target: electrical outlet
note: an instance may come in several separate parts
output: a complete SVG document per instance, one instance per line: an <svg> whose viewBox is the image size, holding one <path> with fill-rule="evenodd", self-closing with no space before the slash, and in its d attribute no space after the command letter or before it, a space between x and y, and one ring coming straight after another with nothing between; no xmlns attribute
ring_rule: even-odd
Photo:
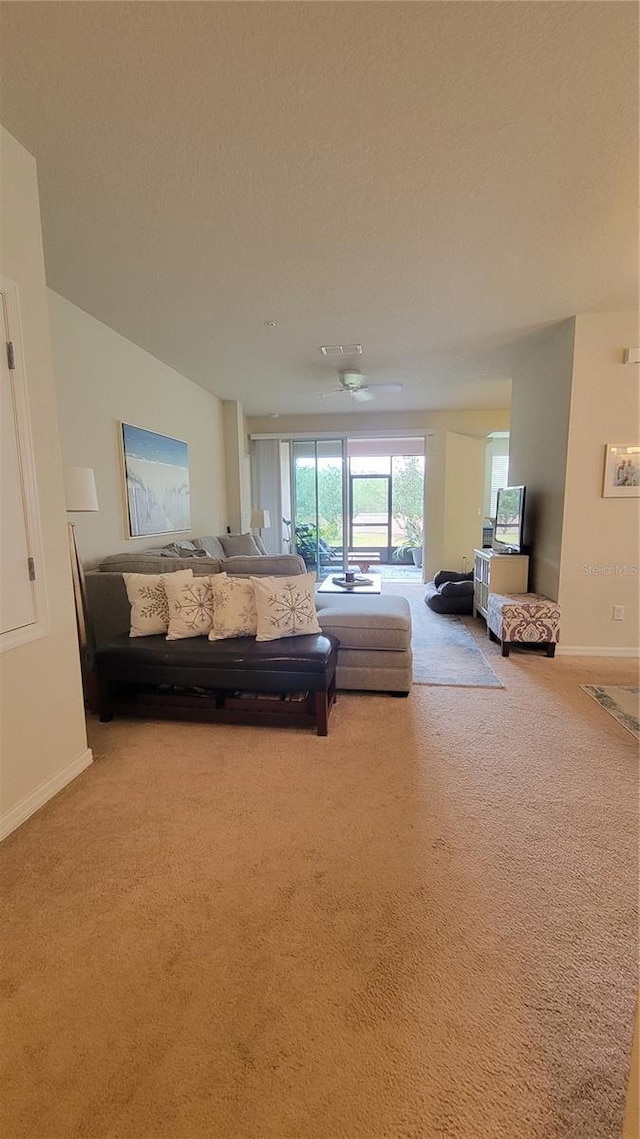
<svg viewBox="0 0 640 1139"><path fill-rule="evenodd" d="M613 608L613 614L612 619L618 621L622 621L624 618L624 606L620 605L615 605Z"/></svg>

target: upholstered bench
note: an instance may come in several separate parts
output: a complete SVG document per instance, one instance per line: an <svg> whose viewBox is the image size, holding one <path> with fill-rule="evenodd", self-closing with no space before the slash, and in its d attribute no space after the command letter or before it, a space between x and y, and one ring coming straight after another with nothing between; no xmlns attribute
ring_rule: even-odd
<svg viewBox="0 0 640 1139"><path fill-rule="evenodd" d="M100 719L104 722L111 720L115 711L142 716L194 719L228 722L315 725L318 735L327 736L329 712L335 699L335 681L338 641L330 635L316 634L285 638L269 642L259 642L247 636L212 642L203 637L167 642L163 634L131 639L127 633L122 633L94 651Z"/></svg>
<svg viewBox="0 0 640 1139"><path fill-rule="evenodd" d="M501 643L503 657L509 656L510 645L546 645L547 656L553 657L559 637L560 609L558 603L534 593L505 595L489 593L487 615L487 631L490 638Z"/></svg>

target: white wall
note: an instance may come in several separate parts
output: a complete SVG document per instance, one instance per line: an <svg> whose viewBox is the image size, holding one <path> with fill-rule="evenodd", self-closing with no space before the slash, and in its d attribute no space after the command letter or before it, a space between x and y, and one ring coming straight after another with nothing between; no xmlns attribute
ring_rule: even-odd
<svg viewBox="0 0 640 1139"><path fill-rule="evenodd" d="M1 778L0 833L7 833L92 761L87 746L64 505L61 460L44 267L36 167L33 159L6 131L0 128L0 146L2 165L2 232L0 272L18 284L24 344L24 358L35 459L36 478L44 551L44 563L49 619L49 635L1 654Z"/></svg>
<svg viewBox="0 0 640 1139"><path fill-rule="evenodd" d="M79 550L85 566L91 566L107 554L161 545L176 535L131 539L127 537L126 508L120 448L120 421L182 439L189 444L191 504L191 530L182 537L223 533L227 522L224 443L221 401L51 290L48 294L63 458L65 464L94 468L99 502L99 513L74 516Z"/></svg>
<svg viewBox="0 0 640 1139"><path fill-rule="evenodd" d="M445 489L443 542L441 558L441 568L462 571L465 558L467 572L474 568L473 550L482 545L482 530L483 482L486 454L485 440L447 431L445 442Z"/></svg>
<svg viewBox="0 0 640 1139"><path fill-rule="evenodd" d="M228 525L233 533L245 532L249 529L252 502L251 487L251 470L248 439L246 429L242 404L236 401L222 401L222 408L227 496L225 525Z"/></svg>
<svg viewBox="0 0 640 1139"><path fill-rule="evenodd" d="M482 531L482 509L486 447L486 439L440 430L428 438L427 443L425 579L429 580L441 569L462 571L465 557L467 573L473 569L473 549L481 545Z"/></svg>
<svg viewBox="0 0 640 1139"><path fill-rule="evenodd" d="M638 601L638 546L640 535L640 498L602 498L605 443L640 444L639 367L622 363L622 349L639 344L638 316L633 312L576 316L561 563L559 597L562 609L562 652L574 647L582 651L623 653L637 651L639 618ZM624 621L612 621L613 605L624 605Z"/></svg>
<svg viewBox="0 0 640 1139"><path fill-rule="evenodd" d="M527 492L525 540L531 547L529 589L558 600L564 509L564 495L573 358L574 318L533 336L522 348L513 372L509 464L509 485L526 485Z"/></svg>

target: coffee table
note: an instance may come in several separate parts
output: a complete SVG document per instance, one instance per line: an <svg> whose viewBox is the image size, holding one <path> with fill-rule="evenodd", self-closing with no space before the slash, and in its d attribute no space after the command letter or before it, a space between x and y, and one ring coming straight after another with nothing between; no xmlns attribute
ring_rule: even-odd
<svg viewBox="0 0 640 1139"><path fill-rule="evenodd" d="M352 595L369 594L381 594L382 580L381 575L377 574L369 574L371 581L371 585L361 585L343 586L333 581L333 577L342 576L338 574L334 574L328 576L317 588L317 593L335 593Z"/></svg>

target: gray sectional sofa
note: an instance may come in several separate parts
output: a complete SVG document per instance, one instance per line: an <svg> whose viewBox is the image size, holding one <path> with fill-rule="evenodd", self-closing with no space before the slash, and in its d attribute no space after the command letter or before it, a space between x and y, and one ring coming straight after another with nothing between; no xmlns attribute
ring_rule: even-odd
<svg viewBox="0 0 640 1139"><path fill-rule="evenodd" d="M383 691L407 696L412 684L411 617L408 603L404 598L391 595L315 594L318 620L324 634L337 638L339 645L336 678L338 689ZM209 554L208 549L215 549L212 538L193 539L193 548L204 549L204 554L195 554L181 543L169 554L156 550L114 555L103 560L97 569L86 574L86 587L89 615L96 648L101 648L128 631L129 608L122 574L126 572L147 573L163 573L191 567L195 574L214 574L220 572L245 576L290 576L308 572L303 559L297 555L233 554L221 557ZM161 639L165 654L171 652L171 644ZM289 638L294 653L295 639ZM227 549L238 548L228 543Z"/></svg>

